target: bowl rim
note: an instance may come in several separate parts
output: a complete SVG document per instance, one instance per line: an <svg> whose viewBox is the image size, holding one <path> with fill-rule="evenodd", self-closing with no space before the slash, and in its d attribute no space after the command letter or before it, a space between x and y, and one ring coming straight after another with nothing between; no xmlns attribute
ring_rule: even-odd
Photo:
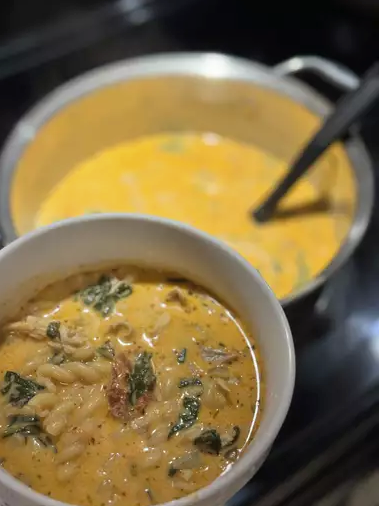
<svg viewBox="0 0 379 506"><path fill-rule="evenodd" d="M53 223L30 232L18 238L0 251L0 263L7 257L12 255L15 250L26 248L31 241L38 241L40 237L49 235L51 231L92 222L131 221L152 223L166 229L173 229L177 232L209 244L214 248L220 249L229 256L230 261L238 263L246 270L246 274L266 293L271 312L276 315L282 328L281 337L286 343L286 354L282 359L286 361L285 378L282 395L277 400L278 405L274 416L268 420L265 432L251 442L238 461L226 472L221 475L208 485L191 494L176 500L158 504L155 506L193 506L198 502L210 500L222 490L227 490L233 483L237 475L246 475L251 467L263 461L276 437L286 417L292 398L295 381L295 354L291 331L283 309L271 289L256 269L250 264L238 253L229 246L218 239L189 225L177 221L141 214L113 213L106 213L72 218ZM0 468L0 483L27 500L33 500L43 506L73 506L72 504L53 499L30 488L4 470Z"/></svg>
<svg viewBox="0 0 379 506"><path fill-rule="evenodd" d="M239 81L262 86L270 90L281 94L304 106L313 113L322 118L328 115L333 109L331 103L314 89L295 78L275 73L275 69L253 61L220 53L197 52L157 53L156 54L122 60L101 66L83 73L62 84L39 101L18 121L5 142L0 155L0 227L6 243L14 240L17 236L11 215L10 198L13 172L28 146L32 143L40 128L64 107L86 95L105 87L136 79L140 79L176 76L214 80ZM362 140L356 135L345 141L344 146L356 180L357 194L356 207L352 223L347 235L336 254L324 269L301 288L280 299L281 304L285 307L307 296L322 286L330 276L342 266L354 252L366 231L373 211L375 189L372 163Z"/></svg>

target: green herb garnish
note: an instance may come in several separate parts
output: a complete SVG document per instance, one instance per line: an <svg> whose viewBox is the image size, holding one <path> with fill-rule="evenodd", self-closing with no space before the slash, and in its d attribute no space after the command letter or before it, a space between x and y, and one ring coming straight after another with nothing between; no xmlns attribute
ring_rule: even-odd
<svg viewBox="0 0 379 506"><path fill-rule="evenodd" d="M136 358L132 372L129 379L130 395L130 401L133 406L137 403L138 399L145 394L152 391L155 385L156 379L151 362L152 354L145 351L140 354Z"/></svg>
<svg viewBox="0 0 379 506"><path fill-rule="evenodd" d="M184 363L186 359L187 350L188 349L184 348L181 350L176 351L176 355L177 361L179 364L183 364Z"/></svg>
<svg viewBox="0 0 379 506"><path fill-rule="evenodd" d="M19 407L23 407L31 398L35 396L37 392L44 389L45 387L32 380L24 378L17 373L12 371L7 371L4 376L4 384L0 391L4 395L8 395L9 401L12 405Z"/></svg>
<svg viewBox="0 0 379 506"><path fill-rule="evenodd" d="M60 340L61 337L60 332L60 325L61 325L60 321L53 321L48 324L46 331L46 335L51 339L56 340Z"/></svg>
<svg viewBox="0 0 379 506"><path fill-rule="evenodd" d="M185 396L183 399L183 409L179 416L179 419L177 423L171 427L168 436L169 439L178 432L184 429L191 427L196 421L198 417L201 405L200 400L196 397L191 397Z"/></svg>
<svg viewBox="0 0 379 506"><path fill-rule="evenodd" d="M115 356L115 350L111 342L112 341L107 340L104 344L97 348L97 353L107 359L112 360Z"/></svg>
<svg viewBox="0 0 379 506"><path fill-rule="evenodd" d="M85 305L90 306L104 317L109 316L114 311L115 305L120 299L128 297L132 292L132 287L114 277L101 276L97 284L91 285L78 293L79 298Z"/></svg>
<svg viewBox="0 0 379 506"><path fill-rule="evenodd" d="M8 418L8 424L2 435L3 439L17 434L26 437L32 437L44 446L51 446L56 451L52 441L48 435L42 431L43 430L40 418L36 415L31 416L25 415L13 415Z"/></svg>
<svg viewBox="0 0 379 506"><path fill-rule="evenodd" d="M222 444L220 434L214 429L210 429L202 432L199 436L194 439L193 443L200 451L204 453L218 455L222 447Z"/></svg>

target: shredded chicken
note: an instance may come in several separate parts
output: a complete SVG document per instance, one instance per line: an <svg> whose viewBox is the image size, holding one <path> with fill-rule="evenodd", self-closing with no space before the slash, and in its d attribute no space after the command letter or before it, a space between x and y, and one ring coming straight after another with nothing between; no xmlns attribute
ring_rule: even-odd
<svg viewBox="0 0 379 506"><path fill-rule="evenodd" d="M128 419L129 415L128 404L129 406L129 389L128 380L132 370L132 366L128 358L124 353L120 353L116 357L113 363L110 383L107 391L108 403L112 414L115 418Z"/></svg>
<svg viewBox="0 0 379 506"><path fill-rule="evenodd" d="M201 349L201 354L203 359L208 362L215 362L219 365L237 360L239 356L237 352L232 352L222 349L218 349L210 347L203 346Z"/></svg>
<svg viewBox="0 0 379 506"><path fill-rule="evenodd" d="M204 370L195 362L189 362L188 364L188 368L189 368L193 376L200 377L204 375Z"/></svg>
<svg viewBox="0 0 379 506"><path fill-rule="evenodd" d="M12 334L18 334L38 340L47 339L47 329L50 322L49 320L43 317L31 316L27 316L25 320L16 321L11 323L6 326L6 330ZM59 331L60 338L58 342L51 341L47 344L54 349L60 349L64 345L69 345L75 347L80 347L87 343L87 338L79 333L81 329L71 328L61 323L60 322Z"/></svg>
<svg viewBox="0 0 379 506"><path fill-rule="evenodd" d="M231 391L228 385L224 379L215 377L217 378L212 379L220 391L224 396L229 404L232 405L231 392Z"/></svg>
<svg viewBox="0 0 379 506"><path fill-rule="evenodd" d="M132 326L129 322L125 321L121 321L123 322L111 323L109 326L108 331L110 334L117 335L121 332L124 337L129 337L133 332L134 330Z"/></svg>
<svg viewBox="0 0 379 506"><path fill-rule="evenodd" d="M46 329L48 323L45 318L41 317L31 316L27 316L25 320L13 322L7 325L5 329L11 333L21 334L23 335L32 337L33 339L40 340L46 338Z"/></svg>
<svg viewBox="0 0 379 506"><path fill-rule="evenodd" d="M151 331L151 334L155 336L162 332L164 328L168 326L171 321L171 317L169 313L165 312L158 316L158 317L154 324L154 325Z"/></svg>
<svg viewBox="0 0 379 506"><path fill-rule="evenodd" d="M166 302L178 304L180 307L187 311L189 310L189 306L187 297L186 297L181 289L177 287L175 287L169 292L168 293L166 297Z"/></svg>

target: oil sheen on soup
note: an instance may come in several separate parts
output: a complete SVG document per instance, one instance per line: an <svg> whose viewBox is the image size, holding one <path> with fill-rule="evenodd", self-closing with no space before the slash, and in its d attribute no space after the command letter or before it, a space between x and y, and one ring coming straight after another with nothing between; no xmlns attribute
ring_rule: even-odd
<svg viewBox="0 0 379 506"><path fill-rule="evenodd" d="M235 314L205 290L185 280L160 272L126 266L72 276L49 286L23 307L17 317L3 324L1 330L0 372L2 377L0 423L0 458L2 467L34 490L64 502L86 506L123 505L146 506L179 498L207 485L234 464L251 440L254 445L254 434L259 424L261 405L261 367L253 339Z"/></svg>
<svg viewBox="0 0 379 506"><path fill-rule="evenodd" d="M239 142L212 134L161 134L132 140L100 152L72 169L53 189L41 206L36 219L37 227L54 221L87 213L106 212L139 212L174 219L190 224L227 242L258 269L280 299L299 290L326 267L337 253L349 229L354 211L354 183L346 156L340 146L333 146L325 159L319 162L309 177L302 178L283 202L275 219L260 225L252 219L251 210L287 170L287 163L255 146Z"/></svg>

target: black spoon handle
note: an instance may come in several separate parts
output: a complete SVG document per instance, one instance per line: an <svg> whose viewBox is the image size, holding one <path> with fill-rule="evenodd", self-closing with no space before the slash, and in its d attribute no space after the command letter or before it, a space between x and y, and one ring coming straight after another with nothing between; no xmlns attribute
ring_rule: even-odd
<svg viewBox="0 0 379 506"><path fill-rule="evenodd" d="M278 203L281 199L296 182L307 170L324 152L333 142L345 135L349 128L366 113L379 98L379 62L377 62L370 69L363 78L360 85L356 90L345 95L338 103L334 111L325 121L321 127L304 149L300 153L293 163L289 171L277 185L269 197L265 199L263 203L254 210L253 215L257 221L263 222L269 219L275 210Z"/></svg>

